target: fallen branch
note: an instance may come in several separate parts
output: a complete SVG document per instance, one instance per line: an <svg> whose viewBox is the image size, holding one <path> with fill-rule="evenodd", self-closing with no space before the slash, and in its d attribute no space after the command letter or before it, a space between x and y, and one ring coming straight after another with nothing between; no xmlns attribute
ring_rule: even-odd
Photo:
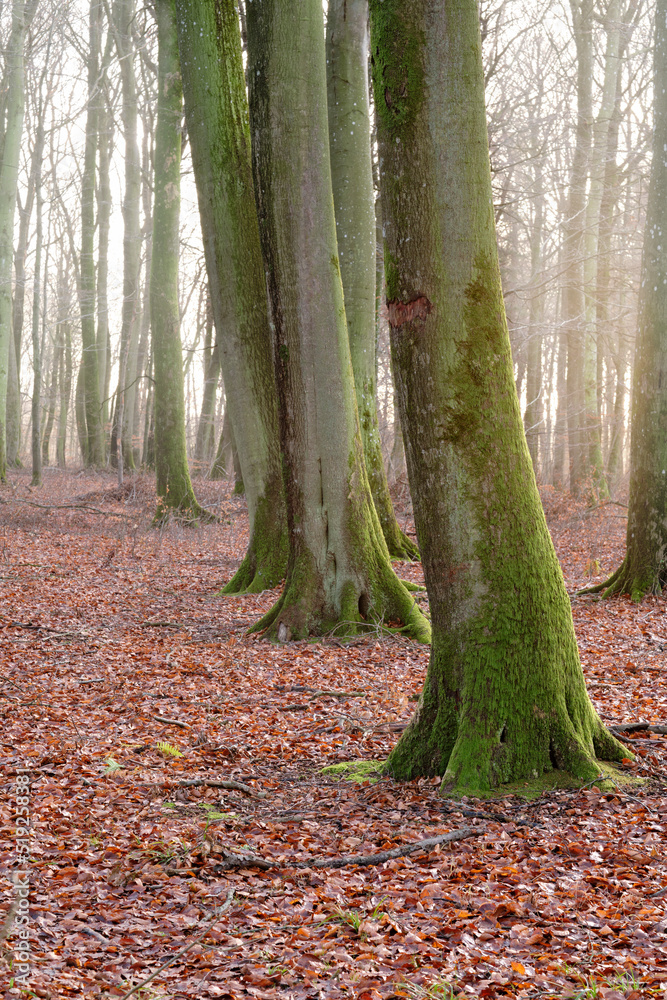
<svg viewBox="0 0 667 1000"><path fill-rule="evenodd" d="M208 779L190 779L178 782L179 787L209 787L240 791L252 797L263 799L267 797L267 793L257 791L250 786L246 784L232 780L227 781Z"/></svg>
<svg viewBox="0 0 667 1000"><path fill-rule="evenodd" d="M136 522L136 517L110 511L105 511L83 504L65 504L59 505L41 504L36 502L23 499L18 499L14 500L0 500L0 504L5 504L26 505L46 510L64 510L68 509L84 511L97 514L103 516L115 517Z"/></svg>
<svg viewBox="0 0 667 1000"><path fill-rule="evenodd" d="M157 721L163 724L175 726L184 729L191 729L190 725L182 721L160 716L155 715L151 717L156 721Z"/></svg>
<svg viewBox="0 0 667 1000"><path fill-rule="evenodd" d="M634 723L630 723L608 726L609 731L618 735L643 731L647 731L665 735L667 735L667 726L653 725L646 722L638 722Z"/></svg>
<svg viewBox="0 0 667 1000"><path fill-rule="evenodd" d="M216 870L257 867L263 870L270 870L289 867L293 868L316 869L332 868L337 869L352 865L364 866L377 865L389 860L406 856L419 851L428 852L435 846L480 835L483 831L470 828L461 828L439 836L400 846L380 853L368 855L352 855L335 858L316 859L306 862L281 863L264 859L254 855L238 855L228 851L222 851L222 863L216 865Z"/></svg>
<svg viewBox="0 0 667 1000"><path fill-rule="evenodd" d="M153 973L120 997L120 1000L126 1000L141 989L152 982L159 974L171 965L179 958L201 941L215 924L219 918L231 905L234 895L233 889L228 892L225 902L217 913L212 914L203 932L190 942L163 964Z"/></svg>

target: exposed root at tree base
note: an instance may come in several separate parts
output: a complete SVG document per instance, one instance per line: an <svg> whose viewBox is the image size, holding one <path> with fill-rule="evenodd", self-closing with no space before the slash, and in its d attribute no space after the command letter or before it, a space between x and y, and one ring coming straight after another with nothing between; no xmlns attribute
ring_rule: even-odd
<svg viewBox="0 0 667 1000"><path fill-rule="evenodd" d="M640 603L644 597L650 594L657 595L661 594L665 581L662 575L652 581L647 575L639 576L630 565L628 555L614 573L604 582L577 592L580 595L588 595L601 594L604 600L613 596L627 594L636 603Z"/></svg>
<svg viewBox="0 0 667 1000"><path fill-rule="evenodd" d="M402 622L399 632L421 642L429 643L431 639L430 625L407 590L392 573L387 572L387 587L375 587L376 597L371 607L366 590L360 590L350 581L343 589L338 610L328 606L321 589L313 584L302 567L300 573L289 575L284 591L274 606L256 623L249 629L249 633L264 632L268 638L283 642L314 636L321 636L335 633L338 638L354 636L374 631L383 626L383 620Z"/></svg>
<svg viewBox="0 0 667 1000"><path fill-rule="evenodd" d="M207 524L220 523L220 518L195 502L189 501L180 506L173 506L162 503L158 500L158 506L151 525L158 528L164 527L172 517L184 526L194 526L198 524Z"/></svg>

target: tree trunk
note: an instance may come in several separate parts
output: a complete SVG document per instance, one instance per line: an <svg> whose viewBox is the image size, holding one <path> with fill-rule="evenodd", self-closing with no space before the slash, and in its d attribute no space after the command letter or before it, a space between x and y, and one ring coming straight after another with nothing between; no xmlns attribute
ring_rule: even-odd
<svg viewBox="0 0 667 1000"><path fill-rule="evenodd" d="M599 306L597 274L600 264L599 254L600 214L604 192L605 170L617 89L621 68L620 0L610 0L606 13L605 23L607 38L603 83L599 110L592 128L592 146L590 162L590 180L586 213L584 273L586 301L585 394L586 417L585 422L590 470L597 495L608 499L609 492L606 480L602 453L600 415L598 403L599 361L602 351L600 340L600 324L596 321Z"/></svg>
<svg viewBox="0 0 667 1000"><path fill-rule="evenodd" d="M567 344L567 376L568 444L570 471L570 490L576 496L589 477L589 466L585 422L584 349L585 335L585 309L583 264L586 194L591 137L592 115L592 27L594 0L570 0L577 57L577 116L575 132L575 146L571 171L564 242L565 270L563 296L563 315Z"/></svg>
<svg viewBox="0 0 667 1000"><path fill-rule="evenodd" d="M154 219L150 298L153 339L155 382L155 447L158 505L156 520L160 521L171 511L191 520L209 516L196 501L190 479L186 453L183 369L178 292L182 94L176 34L176 17L174 0L156 0L155 11L158 28L159 65L154 190Z"/></svg>
<svg viewBox="0 0 667 1000"><path fill-rule="evenodd" d="M72 358L69 275L60 262L58 276L57 309L58 321L57 340L61 345L58 376L59 398L58 433L57 439L56 456L58 468L66 468L67 425L72 383Z"/></svg>
<svg viewBox="0 0 667 1000"><path fill-rule="evenodd" d="M42 482L41 416L42 355L39 335L40 321L40 291L42 260L43 226L42 160L44 145L44 122L40 97L35 145L35 155L37 159L37 169L35 181L36 224L32 317L33 388L31 405L32 431L31 437L32 469L31 486L40 486Z"/></svg>
<svg viewBox="0 0 667 1000"><path fill-rule="evenodd" d="M250 518L250 543L245 557L235 576L225 586L223 593L256 592L276 586L285 575L288 547L275 381L271 360L271 338L252 180L247 104L238 17L233 0L177 0L178 26L184 85L186 118L191 145L212 305L227 404L235 433Z"/></svg>
<svg viewBox="0 0 667 1000"><path fill-rule="evenodd" d="M195 454L195 460L207 467L210 465L215 447L215 422L216 394L221 371L219 346L213 322L212 307L210 299L210 291L206 292L206 323L204 361L204 390L196 437Z"/></svg>
<svg viewBox="0 0 667 1000"><path fill-rule="evenodd" d="M97 292L97 334L96 339L99 389L101 404L101 417L106 454L109 429L109 392L110 374L108 362L110 342L108 296L108 259L112 205L112 198L110 182L110 168L114 142L114 116L109 106L108 83L105 72L104 79L104 101L100 106L99 129L99 157L97 203L98 249ZM106 67L110 54L107 50L104 55L103 67Z"/></svg>
<svg viewBox="0 0 667 1000"><path fill-rule="evenodd" d="M139 329L140 305L140 291L139 284L141 257L140 208L141 200L141 160L138 139L138 114L137 91L134 62L135 48L132 36L132 28L135 12L134 0L116 0L113 29L121 68L123 133L125 145L124 166L124 194L122 210L124 227L123 240L123 293L117 414L117 439L121 444L123 452L117 451L118 479L122 483L123 469L135 470L132 435L136 389L136 369Z"/></svg>
<svg viewBox="0 0 667 1000"><path fill-rule="evenodd" d="M479 794L508 781L533 779L557 767L588 781L601 773L595 756L619 759L628 752L607 733L589 701L577 649L568 596L546 524L525 439L515 387L496 249L477 0L371 0L373 78L376 98L386 242L387 294L392 346L418 537L432 614L433 642L426 682L417 712L388 760L389 772L402 779L444 774L442 790Z"/></svg>
<svg viewBox="0 0 667 1000"><path fill-rule="evenodd" d="M31 9L34 14L34 5L29 9L24 0L13 0L11 33L5 55L5 72L3 82L5 93L5 126L0 164L0 483L6 480L7 455L6 412L12 314L12 277L14 221L24 108L24 41Z"/></svg>
<svg viewBox="0 0 667 1000"><path fill-rule="evenodd" d="M386 618L402 620L411 632L426 640L429 626L393 570L373 501L364 464L337 249L329 151L323 14L321 0L262 0L247 6L251 127L260 228L274 327L274 352L279 395L290 547L286 584L280 600L255 628L269 628L280 640L335 630L349 633Z"/></svg>
<svg viewBox="0 0 667 1000"><path fill-rule="evenodd" d="M667 244L664 237L667 227L667 162L664 152L667 148L667 0L657 0L655 37L653 98L654 104L653 151L645 224L632 395L629 503L625 559L611 579L589 591L604 591L604 596L620 593L630 594L633 600L640 601L647 594L660 594L667 581Z"/></svg>
<svg viewBox="0 0 667 1000"><path fill-rule="evenodd" d="M79 300L81 313L82 375L77 381L77 395L81 394L85 416L83 451L84 464L89 467L103 465L105 457L101 410L95 318L96 283L94 249L95 225L95 180L101 95L100 88L100 43L102 16L102 6L95 0L91 0L89 20L88 87L88 103L81 191L81 239ZM80 423L80 432L84 430Z"/></svg>
<svg viewBox="0 0 667 1000"><path fill-rule="evenodd" d="M376 226L370 139L370 114L368 68L368 0L329 0L326 31L327 87L331 170L336 222L336 232L349 341L366 469L374 502L390 554L394 558L418 558L418 548L400 529L393 511L382 454L376 400L376 319L375 296L376 262Z"/></svg>

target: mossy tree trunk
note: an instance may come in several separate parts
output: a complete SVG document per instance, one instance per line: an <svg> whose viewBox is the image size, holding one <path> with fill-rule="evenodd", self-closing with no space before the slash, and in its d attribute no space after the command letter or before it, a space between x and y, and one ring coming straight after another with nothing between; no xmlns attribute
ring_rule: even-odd
<svg viewBox="0 0 667 1000"><path fill-rule="evenodd" d="M388 769L398 778L443 775L443 791L482 793L504 782L535 777L556 767L589 781L601 772L595 757L619 759L628 753L605 729L589 701L577 649L569 601L539 499L515 389L497 256L485 112L477 0L371 0L371 47L379 134L391 341L418 537L432 613L433 641L427 677L417 712L389 758Z"/></svg>
<svg viewBox="0 0 667 1000"><path fill-rule="evenodd" d="M240 458L250 520L250 543L241 567L223 589L223 593L256 592L276 586L285 576L288 549L287 526L281 466L278 414L265 283L253 190L247 103L238 17L234 0L177 0L178 28L184 86L186 119L190 138L218 348L227 401Z"/></svg>
<svg viewBox="0 0 667 1000"><path fill-rule="evenodd" d="M388 618L402 621L416 636L428 637L428 625L394 572L369 487L364 462L337 249L329 151L323 14L321 0L254 0L247 8L251 125L257 201L274 330L275 363L279 393L290 546L286 585L280 600L258 625L281 638L319 634L335 627L350 633L370 622Z"/></svg>
<svg viewBox="0 0 667 1000"><path fill-rule="evenodd" d="M356 396L366 469L374 502L390 554L394 558L418 558L417 546L399 529L391 501L382 453L376 401L376 225L370 137L371 133L368 68L368 0L330 0L327 13L326 38L328 112L331 168L339 259Z"/></svg>
<svg viewBox="0 0 667 1000"><path fill-rule="evenodd" d="M611 579L589 591L604 591L606 597L618 593L628 593L638 602L647 594L659 594L667 583L667 239L667 156L667 0L657 0L654 63L654 112L652 160L646 215L633 379L631 418L630 484L625 559Z"/></svg>
<svg viewBox="0 0 667 1000"><path fill-rule="evenodd" d="M206 514L196 501L190 479L186 453L184 387L178 291L182 93L177 44L174 0L156 0L155 11L158 29L158 106L155 147L154 218L150 296L154 359L155 399L155 455L158 501L157 521L170 512L194 520Z"/></svg>

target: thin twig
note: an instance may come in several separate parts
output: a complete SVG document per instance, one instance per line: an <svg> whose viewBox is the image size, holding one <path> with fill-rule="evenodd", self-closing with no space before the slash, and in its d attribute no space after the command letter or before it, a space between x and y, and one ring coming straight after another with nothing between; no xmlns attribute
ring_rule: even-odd
<svg viewBox="0 0 667 1000"><path fill-rule="evenodd" d="M156 721L157 721L163 724L175 726L184 729L189 729L192 727L190 725L182 721L160 716L154 715L151 717Z"/></svg>
<svg viewBox="0 0 667 1000"><path fill-rule="evenodd" d="M214 925L222 914L230 907L234 896L234 889L229 891L225 902L217 913L212 914L204 930L199 936L192 940L178 952L167 961L160 966L157 970L120 997L120 1000L126 1000L141 989L150 983L163 971L171 965L179 958L202 940Z"/></svg>

